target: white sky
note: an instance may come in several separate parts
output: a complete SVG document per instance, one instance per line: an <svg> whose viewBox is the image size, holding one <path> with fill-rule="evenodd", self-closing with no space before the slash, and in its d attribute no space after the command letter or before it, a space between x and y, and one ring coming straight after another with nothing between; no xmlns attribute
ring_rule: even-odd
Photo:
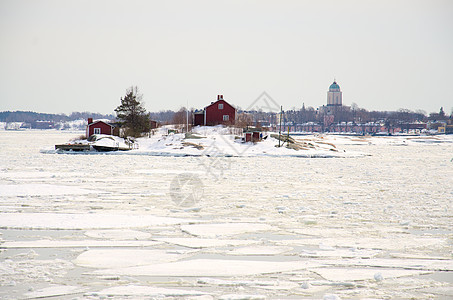
<svg viewBox="0 0 453 300"><path fill-rule="evenodd" d="M367 0L267 1L263 0L221 1L136 1L90 0L86 1L0 0L0 110L29 110L54 113L69 113L73 111L112 112L130 85L137 85L142 92L148 111L178 109L182 106L201 108L207 105L220 94L233 105L246 109L264 90L285 109L304 105L317 107L326 103L326 92L335 77L343 92L343 103L348 106L353 102L369 110L421 109L430 112L438 112L441 106L449 113L453 105L453 0Z"/></svg>

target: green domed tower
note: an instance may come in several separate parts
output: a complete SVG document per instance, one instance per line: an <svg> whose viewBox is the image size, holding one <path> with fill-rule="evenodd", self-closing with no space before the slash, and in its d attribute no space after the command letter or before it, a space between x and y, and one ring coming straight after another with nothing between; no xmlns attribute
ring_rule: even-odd
<svg viewBox="0 0 453 300"><path fill-rule="evenodd" d="M335 81L330 85L329 90L327 93L327 106L342 106L342 93L338 84Z"/></svg>

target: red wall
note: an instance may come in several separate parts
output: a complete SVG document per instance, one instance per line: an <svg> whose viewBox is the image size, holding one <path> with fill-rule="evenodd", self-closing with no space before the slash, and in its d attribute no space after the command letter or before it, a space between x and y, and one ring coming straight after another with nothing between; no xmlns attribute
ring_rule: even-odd
<svg viewBox="0 0 453 300"><path fill-rule="evenodd" d="M110 135L112 134L112 127L109 125L101 121L97 121L99 122L92 123L92 124L88 126L88 137L94 134L94 128L100 128L101 130L101 134L105 134Z"/></svg>
<svg viewBox="0 0 453 300"><path fill-rule="evenodd" d="M197 125L203 126L204 124L204 112L203 114L197 113L199 114L194 114L194 126L199 126Z"/></svg>
<svg viewBox="0 0 453 300"><path fill-rule="evenodd" d="M235 108L223 100L219 100L205 108L206 118L206 125L210 126L222 124L225 125L234 125L235 121ZM229 116L229 120L227 121L223 121L223 115L227 115ZM219 104L223 104L223 109L218 108Z"/></svg>

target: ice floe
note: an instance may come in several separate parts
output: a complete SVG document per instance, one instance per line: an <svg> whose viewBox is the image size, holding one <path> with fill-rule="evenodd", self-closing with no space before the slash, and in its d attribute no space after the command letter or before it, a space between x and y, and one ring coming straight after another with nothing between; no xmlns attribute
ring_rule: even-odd
<svg viewBox="0 0 453 300"><path fill-rule="evenodd" d="M371 280L375 280L375 275L380 273L383 278L392 278L417 275L430 273L426 271L412 270L397 270L393 269L371 268L311 268L309 270L318 274L325 279L332 281L356 281Z"/></svg>
<svg viewBox="0 0 453 300"><path fill-rule="evenodd" d="M7 228L14 228L53 229L109 229L143 227L147 227L159 225L179 224L193 222L197 220L182 219L178 218L154 216L150 215L116 214L87 213L81 214L54 213L0 213L0 227Z"/></svg>
<svg viewBox="0 0 453 300"><path fill-rule="evenodd" d="M324 245L334 247L356 248L369 249L392 250L423 247L445 244L446 240L445 238L416 237L404 236L406 237L382 238L360 238L348 237L326 238L311 238L292 240L283 240L273 241L279 244L292 245Z"/></svg>
<svg viewBox="0 0 453 300"><path fill-rule="evenodd" d="M26 298L44 298L53 297L66 296L68 295L80 293L86 290L82 288L77 286L63 285L55 285L48 287L29 292L25 293Z"/></svg>
<svg viewBox="0 0 453 300"><path fill-rule="evenodd" d="M261 261L235 260L209 259L195 259L190 260L135 267L98 270L93 273L98 274L120 275L139 276L227 276L242 276L281 272L294 270L305 269L310 266L318 266L318 263L314 263L299 261L287 261L283 262Z"/></svg>
<svg viewBox="0 0 453 300"><path fill-rule="evenodd" d="M302 257L330 257L353 258L369 258L374 257L383 252L379 250L357 249L353 248L349 249L341 249L331 248L333 249L313 250L302 250L297 254Z"/></svg>
<svg viewBox="0 0 453 300"><path fill-rule="evenodd" d="M220 300L262 300L266 299L266 296L264 295L250 294L226 294L228 295L223 295L218 298Z"/></svg>
<svg viewBox="0 0 453 300"><path fill-rule="evenodd" d="M293 250L293 248L292 247L280 246L247 246L249 247L244 247L236 248L232 250L226 252L226 254L231 255L275 255L284 253Z"/></svg>
<svg viewBox="0 0 453 300"><path fill-rule="evenodd" d="M259 243L259 241L247 240L218 239L210 238L212 239L206 238L153 238L153 240L158 241L164 242L177 245L195 249L202 248L217 247L234 246L238 246Z"/></svg>
<svg viewBox="0 0 453 300"><path fill-rule="evenodd" d="M183 231L195 236L207 237L211 237L213 238L223 236L228 236L240 234L245 233L263 231L271 231L276 229L270 225L262 223L211 223L209 224L196 224L182 225L181 228Z"/></svg>
<svg viewBox="0 0 453 300"><path fill-rule="evenodd" d="M174 261L186 257L186 255L171 253L165 250L127 249L104 249L100 250L91 250L84 252L77 257L73 262L77 265L84 267L97 268L119 268L160 263Z"/></svg>
<svg viewBox="0 0 453 300"><path fill-rule="evenodd" d="M342 265L347 266L352 266L392 268L397 268L414 270L437 271L453 271L453 259L449 260L417 259L405 259L389 258L391 259L383 258L373 258L369 259L347 259L340 261L332 262L334 261L323 261L327 264L334 264L340 266Z"/></svg>
<svg viewBox="0 0 453 300"><path fill-rule="evenodd" d="M124 286L117 286L104 289L98 292L92 293L86 293L87 296L93 295L94 296L101 296L108 297L117 296L142 297L146 296L161 297L163 296L168 297L196 296L201 295L205 295L209 293L193 290L188 290L168 288L147 286L133 285L126 285Z"/></svg>
<svg viewBox="0 0 453 300"><path fill-rule="evenodd" d="M136 240L147 239L151 237L151 234L146 232L134 230L123 229L119 229L117 230L95 230L87 231L86 230L85 235L89 237L102 239L125 240Z"/></svg>
<svg viewBox="0 0 453 300"><path fill-rule="evenodd" d="M30 241L6 241L0 244L0 248L10 249L17 248L75 248L98 247L147 247L162 244L162 242L152 241L129 241L131 240L124 241L94 240L34 240Z"/></svg>
<svg viewBox="0 0 453 300"><path fill-rule="evenodd" d="M47 196L64 195L85 194L98 193L103 191L95 190L91 190L74 186L68 186L32 183L28 184L0 184L0 197L27 196Z"/></svg>
<svg viewBox="0 0 453 300"><path fill-rule="evenodd" d="M248 280L228 280L213 278L199 278L197 281L198 284L213 286L213 285L220 286L239 287L239 286L243 287L244 286L248 287L265 289L270 290L288 290L293 289L299 287L299 284L293 282L287 281L278 281Z"/></svg>

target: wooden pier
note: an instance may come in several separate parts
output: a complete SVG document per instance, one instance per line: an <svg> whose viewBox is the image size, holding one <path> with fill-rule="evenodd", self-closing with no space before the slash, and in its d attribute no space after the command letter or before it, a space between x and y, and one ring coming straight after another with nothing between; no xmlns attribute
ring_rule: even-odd
<svg viewBox="0 0 453 300"><path fill-rule="evenodd" d="M88 144L61 144L59 145L55 145L55 149L57 150L70 151L89 151L90 149L90 145Z"/></svg>

